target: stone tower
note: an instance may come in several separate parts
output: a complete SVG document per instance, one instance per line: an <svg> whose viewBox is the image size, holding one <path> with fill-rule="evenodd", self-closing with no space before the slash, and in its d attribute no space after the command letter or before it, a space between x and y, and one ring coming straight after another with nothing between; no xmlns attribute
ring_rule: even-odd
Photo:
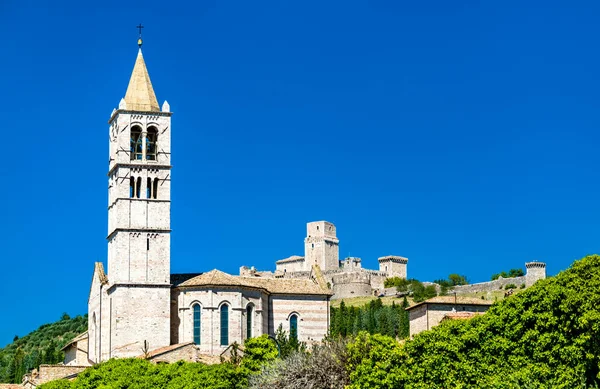
<svg viewBox="0 0 600 389"><path fill-rule="evenodd" d="M145 342L152 349L170 345L170 223L171 115L170 108L166 100L160 110L140 48L125 96L111 116L109 121L108 220L108 283L106 293L108 300L103 304L109 304L108 317L102 312L103 330L109 337L102 342L100 360L114 357L128 357L140 355Z"/></svg>
<svg viewBox="0 0 600 389"><path fill-rule="evenodd" d="M305 239L305 270L310 270L313 264L319 265L322 271L334 270L339 268L339 241L336 236L336 229L333 224L325 221L307 223L307 236Z"/></svg>
<svg viewBox="0 0 600 389"><path fill-rule="evenodd" d="M378 258L379 266L379 271L387 274L387 277L397 277L407 279L407 265L408 259L404 257L390 255Z"/></svg>
<svg viewBox="0 0 600 389"><path fill-rule="evenodd" d="M525 263L526 269L526 286L528 287L534 284L537 280L546 278L546 264L543 262L534 261Z"/></svg>

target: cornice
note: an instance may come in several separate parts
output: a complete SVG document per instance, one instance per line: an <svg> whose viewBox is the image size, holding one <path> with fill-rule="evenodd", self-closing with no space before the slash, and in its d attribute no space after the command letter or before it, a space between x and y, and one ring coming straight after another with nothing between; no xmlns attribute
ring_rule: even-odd
<svg viewBox="0 0 600 389"><path fill-rule="evenodd" d="M118 115L123 114L141 115L146 116L151 116L168 117L172 116L172 112L149 111L137 111L122 109L116 109L112 114L109 120L108 119L108 124L111 124L112 122Z"/></svg>
<svg viewBox="0 0 600 389"><path fill-rule="evenodd" d="M148 169L167 170L171 170L172 166L171 165L151 163L128 163L116 162L110 169L106 176L111 176L115 169L120 167L129 168L141 168Z"/></svg>
<svg viewBox="0 0 600 389"><path fill-rule="evenodd" d="M144 233L169 233L173 230L169 229L160 229L152 228L154 229L148 228L144 229L140 228L115 228L105 239L109 240L113 237L119 232L123 232Z"/></svg>

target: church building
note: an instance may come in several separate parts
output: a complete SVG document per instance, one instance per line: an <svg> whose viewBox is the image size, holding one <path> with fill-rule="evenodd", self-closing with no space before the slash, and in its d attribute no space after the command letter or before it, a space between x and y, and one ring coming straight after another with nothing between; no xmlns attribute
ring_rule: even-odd
<svg viewBox="0 0 600 389"><path fill-rule="evenodd" d="M327 334L329 323L329 301L332 294L316 264L306 269L311 275L301 279L256 277L250 274L235 276L216 270L194 274L170 274L171 139L172 131L170 105L166 102L159 106L142 53L140 40L140 47L125 96L111 115L109 121L108 212L108 249L107 270L101 262L95 265L88 303L88 333L69 346L74 350L66 363L80 364L83 358L91 364L117 357L134 357L157 350L173 350L181 346L192 347L201 355L220 355L234 342L242 344L245 339L266 334L273 335L279 326L301 341L309 343L319 341Z"/></svg>

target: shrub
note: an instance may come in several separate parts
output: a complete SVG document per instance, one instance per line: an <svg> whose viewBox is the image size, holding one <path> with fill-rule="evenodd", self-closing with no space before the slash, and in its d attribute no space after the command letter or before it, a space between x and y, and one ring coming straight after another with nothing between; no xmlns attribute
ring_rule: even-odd
<svg viewBox="0 0 600 389"><path fill-rule="evenodd" d="M346 345L344 341L333 341L314 346L310 352L294 352L285 359L265 366L259 374L250 377L250 388L284 388L289 389L325 388L342 389L349 383L349 375L346 369Z"/></svg>
<svg viewBox="0 0 600 389"><path fill-rule="evenodd" d="M515 269L510 269L508 273L504 271L500 273L493 274L491 278L492 281L497 279L501 277L504 278L513 278L523 276L525 275L524 271L520 268L513 268Z"/></svg>
<svg viewBox="0 0 600 389"><path fill-rule="evenodd" d="M595 384L600 378L600 277L600 256L594 255L575 262L569 269L554 277L539 281L534 285L509 299L505 299L493 305L486 314L466 321L449 321L419 334L400 347L391 339L383 340L377 335L360 334L355 342L349 345L350 388L481 388L485 389L498 388L581 388Z"/></svg>
<svg viewBox="0 0 600 389"><path fill-rule="evenodd" d="M518 287L514 284L513 283L505 285L504 289L506 290L511 289L515 289Z"/></svg>
<svg viewBox="0 0 600 389"><path fill-rule="evenodd" d="M278 356L278 349L274 341L268 338L267 334L258 337L247 339L244 344L244 354L241 363L241 367L247 369L251 372L256 372L260 371L262 365L274 361Z"/></svg>

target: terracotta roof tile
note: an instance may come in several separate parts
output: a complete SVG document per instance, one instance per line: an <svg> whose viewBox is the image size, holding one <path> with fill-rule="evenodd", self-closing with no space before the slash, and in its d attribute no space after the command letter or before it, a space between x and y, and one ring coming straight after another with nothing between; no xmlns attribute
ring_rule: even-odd
<svg viewBox="0 0 600 389"><path fill-rule="evenodd" d="M474 312L463 311L459 312L451 312L446 314L442 320L442 321L447 320L467 320L473 317L482 315L485 313L481 312Z"/></svg>
<svg viewBox="0 0 600 389"><path fill-rule="evenodd" d="M66 349L67 348L71 345L81 340L89 338L88 337L88 331L86 331L81 334L78 335L61 349L61 351Z"/></svg>
<svg viewBox="0 0 600 389"><path fill-rule="evenodd" d="M185 343L176 344L156 349L150 351L147 355L143 354L137 357L142 359L144 358L151 359L157 356L170 352L189 345L193 345L195 343L190 341Z"/></svg>
<svg viewBox="0 0 600 389"><path fill-rule="evenodd" d="M266 278L258 277L233 276L215 269L207 273L200 275L180 284L179 287L216 286L232 286L262 289L272 294L296 294L319 295L331 295L331 291L322 288L314 281L307 279Z"/></svg>
<svg viewBox="0 0 600 389"><path fill-rule="evenodd" d="M281 264L291 262L303 261L304 259L304 257L302 256L294 255L287 258L276 261L276 264Z"/></svg>

